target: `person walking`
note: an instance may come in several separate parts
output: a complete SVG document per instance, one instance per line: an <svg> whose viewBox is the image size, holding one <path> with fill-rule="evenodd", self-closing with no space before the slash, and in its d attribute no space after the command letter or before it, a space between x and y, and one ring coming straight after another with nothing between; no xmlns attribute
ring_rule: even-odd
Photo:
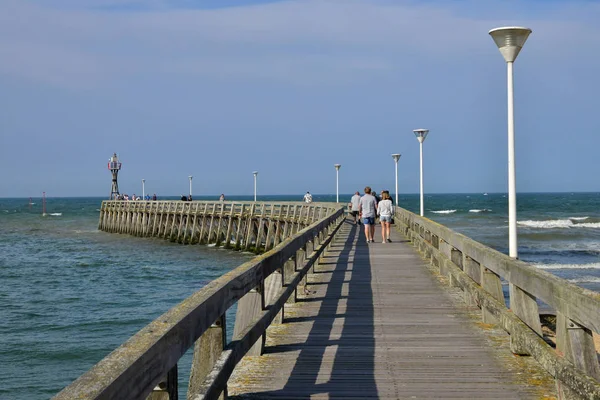
<svg viewBox="0 0 600 400"><path fill-rule="evenodd" d="M312 203L312 195L307 191L303 198L304 202L308 203Z"/></svg>
<svg viewBox="0 0 600 400"><path fill-rule="evenodd" d="M359 192L357 190L351 199L351 215L353 216L355 225L358 222L360 225L360 220L358 216L360 209L360 201L361 197Z"/></svg>
<svg viewBox="0 0 600 400"><path fill-rule="evenodd" d="M367 243L372 243L375 241L373 239L375 227L375 218L377 211L377 202L375 198L371 193L371 189L368 185L364 190L365 194L361 197L360 201L359 210L361 214L362 220L365 227L365 232Z"/></svg>
<svg viewBox="0 0 600 400"><path fill-rule="evenodd" d="M391 221L393 214L393 207L391 199L388 191L382 191L382 200L378 203L377 212L380 218L382 229L382 243L391 242L390 235L390 229Z"/></svg>

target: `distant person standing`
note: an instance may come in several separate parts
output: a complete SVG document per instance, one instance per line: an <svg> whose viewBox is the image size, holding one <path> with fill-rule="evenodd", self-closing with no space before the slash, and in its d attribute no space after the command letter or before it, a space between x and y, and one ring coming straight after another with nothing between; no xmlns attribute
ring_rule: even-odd
<svg viewBox="0 0 600 400"><path fill-rule="evenodd" d="M390 227L391 221L393 214L393 206L392 202L390 198L389 192L383 190L382 195L382 200L378 203L377 208L377 213L380 217L380 221L382 226L382 243L391 242L390 235Z"/></svg>
<svg viewBox="0 0 600 400"><path fill-rule="evenodd" d="M189 194L187 199L188 201L192 201L192 196L193 195Z"/></svg>
<svg viewBox="0 0 600 400"><path fill-rule="evenodd" d="M225 195L223 194L221 194L219 200L220 201L222 202L225 201Z"/></svg>
<svg viewBox="0 0 600 400"><path fill-rule="evenodd" d="M308 203L312 203L312 195L307 191L303 198L304 200L304 202Z"/></svg>
<svg viewBox="0 0 600 400"><path fill-rule="evenodd" d="M353 216L355 225L358 222L360 225L360 221L358 217L358 216L360 209L360 201L361 197L359 192L357 190L353 196L352 195L351 202L351 215Z"/></svg>
<svg viewBox="0 0 600 400"><path fill-rule="evenodd" d="M157 197L156 194L153 194L152 199L153 201L157 201Z"/></svg>
<svg viewBox="0 0 600 400"><path fill-rule="evenodd" d="M365 232L367 243L372 243L374 242L373 238L375 229L375 218L377 211L377 202L375 198L371 193L371 189L368 185L364 190L365 194L361 197L360 202L360 212L362 217L362 221L365 226Z"/></svg>

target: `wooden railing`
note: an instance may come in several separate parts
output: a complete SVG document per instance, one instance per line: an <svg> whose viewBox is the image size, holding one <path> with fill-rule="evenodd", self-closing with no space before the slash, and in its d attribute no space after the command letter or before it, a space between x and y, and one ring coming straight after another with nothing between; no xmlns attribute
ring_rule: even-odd
<svg viewBox="0 0 600 400"><path fill-rule="evenodd" d="M151 201L102 201L98 228L103 231L141 236L159 237L186 244L214 244L228 248L254 251L258 253L271 249L287 238L337 209L335 203L263 202Z"/></svg>
<svg viewBox="0 0 600 400"><path fill-rule="evenodd" d="M592 332L600 333L600 294L584 289L526 263L509 257L431 220L416 215L398 206L395 211L395 218L400 228L426 258L439 269L440 274L447 276L451 285L460 287L464 292L466 302L481 308L483 323L497 323L510 334L511 350L516 354L533 356L556 380L561 397L572 398L600 399L600 369ZM556 311L556 346L552 345L543 338L537 299L545 303ZM501 278L509 284L509 309L506 305Z"/></svg>
<svg viewBox="0 0 600 400"><path fill-rule="evenodd" d="M191 346L195 345L187 399L214 399L226 396L227 381L237 363L247 354L257 355L261 354L267 327L275 320L281 323L285 303L295 299L295 292L305 284L307 273L317 264L320 256L329 244L344 220L343 208L329 207L330 213L285 240L273 249L213 281L144 328L57 395L55 400L88 399L151 399L177 399L177 362ZM226 343L226 311L237 301L238 305L232 342Z"/></svg>

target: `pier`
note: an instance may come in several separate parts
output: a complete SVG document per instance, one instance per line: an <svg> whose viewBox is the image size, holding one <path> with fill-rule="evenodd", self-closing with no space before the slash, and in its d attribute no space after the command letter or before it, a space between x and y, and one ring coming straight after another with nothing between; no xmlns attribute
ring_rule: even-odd
<svg viewBox="0 0 600 400"><path fill-rule="evenodd" d="M124 202L111 200L102 204L99 228L108 232L160 237L187 244L211 243L265 252L212 282L152 322L57 395L54 399L178 399L177 362L188 349L195 349L187 391L187 399L424 398L563 398L600 399L600 371L594 337L600 330L600 295L498 252L430 220L396 207L393 243L365 243L363 230L346 219L343 207L335 203ZM236 321L226 321L225 312L237 302ZM233 340L227 341L226 331L233 328ZM509 297L505 298L503 287L507 285Z"/></svg>

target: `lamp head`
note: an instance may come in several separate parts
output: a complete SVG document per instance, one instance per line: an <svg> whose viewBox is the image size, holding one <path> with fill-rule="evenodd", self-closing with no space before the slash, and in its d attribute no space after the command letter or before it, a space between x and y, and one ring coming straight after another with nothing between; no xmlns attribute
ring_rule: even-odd
<svg viewBox="0 0 600 400"><path fill-rule="evenodd" d="M341 168L341 164L334 164L335 169L338 170Z"/></svg>
<svg viewBox="0 0 600 400"><path fill-rule="evenodd" d="M423 143L425 139L428 134L429 130L427 129L416 129L412 131L414 132L414 133L420 143Z"/></svg>
<svg viewBox="0 0 600 400"><path fill-rule="evenodd" d="M401 154L393 154L391 155L396 163L397 161L398 163L399 158L400 160Z"/></svg>
<svg viewBox="0 0 600 400"><path fill-rule="evenodd" d="M194 177L190 175L189 177L188 175L189 180L191 181L193 178Z"/></svg>
<svg viewBox="0 0 600 400"><path fill-rule="evenodd" d="M253 174L255 176L259 175L258 174L258 171L254 171Z"/></svg>
<svg viewBox="0 0 600 400"><path fill-rule="evenodd" d="M109 160L108 165L108 169L114 172L117 171L119 171L121 168L121 162L119 162L118 157L116 153L114 153L112 157Z"/></svg>
<svg viewBox="0 0 600 400"><path fill-rule="evenodd" d="M514 62L532 30L524 27L500 27L490 30L489 32L504 58L506 62Z"/></svg>

